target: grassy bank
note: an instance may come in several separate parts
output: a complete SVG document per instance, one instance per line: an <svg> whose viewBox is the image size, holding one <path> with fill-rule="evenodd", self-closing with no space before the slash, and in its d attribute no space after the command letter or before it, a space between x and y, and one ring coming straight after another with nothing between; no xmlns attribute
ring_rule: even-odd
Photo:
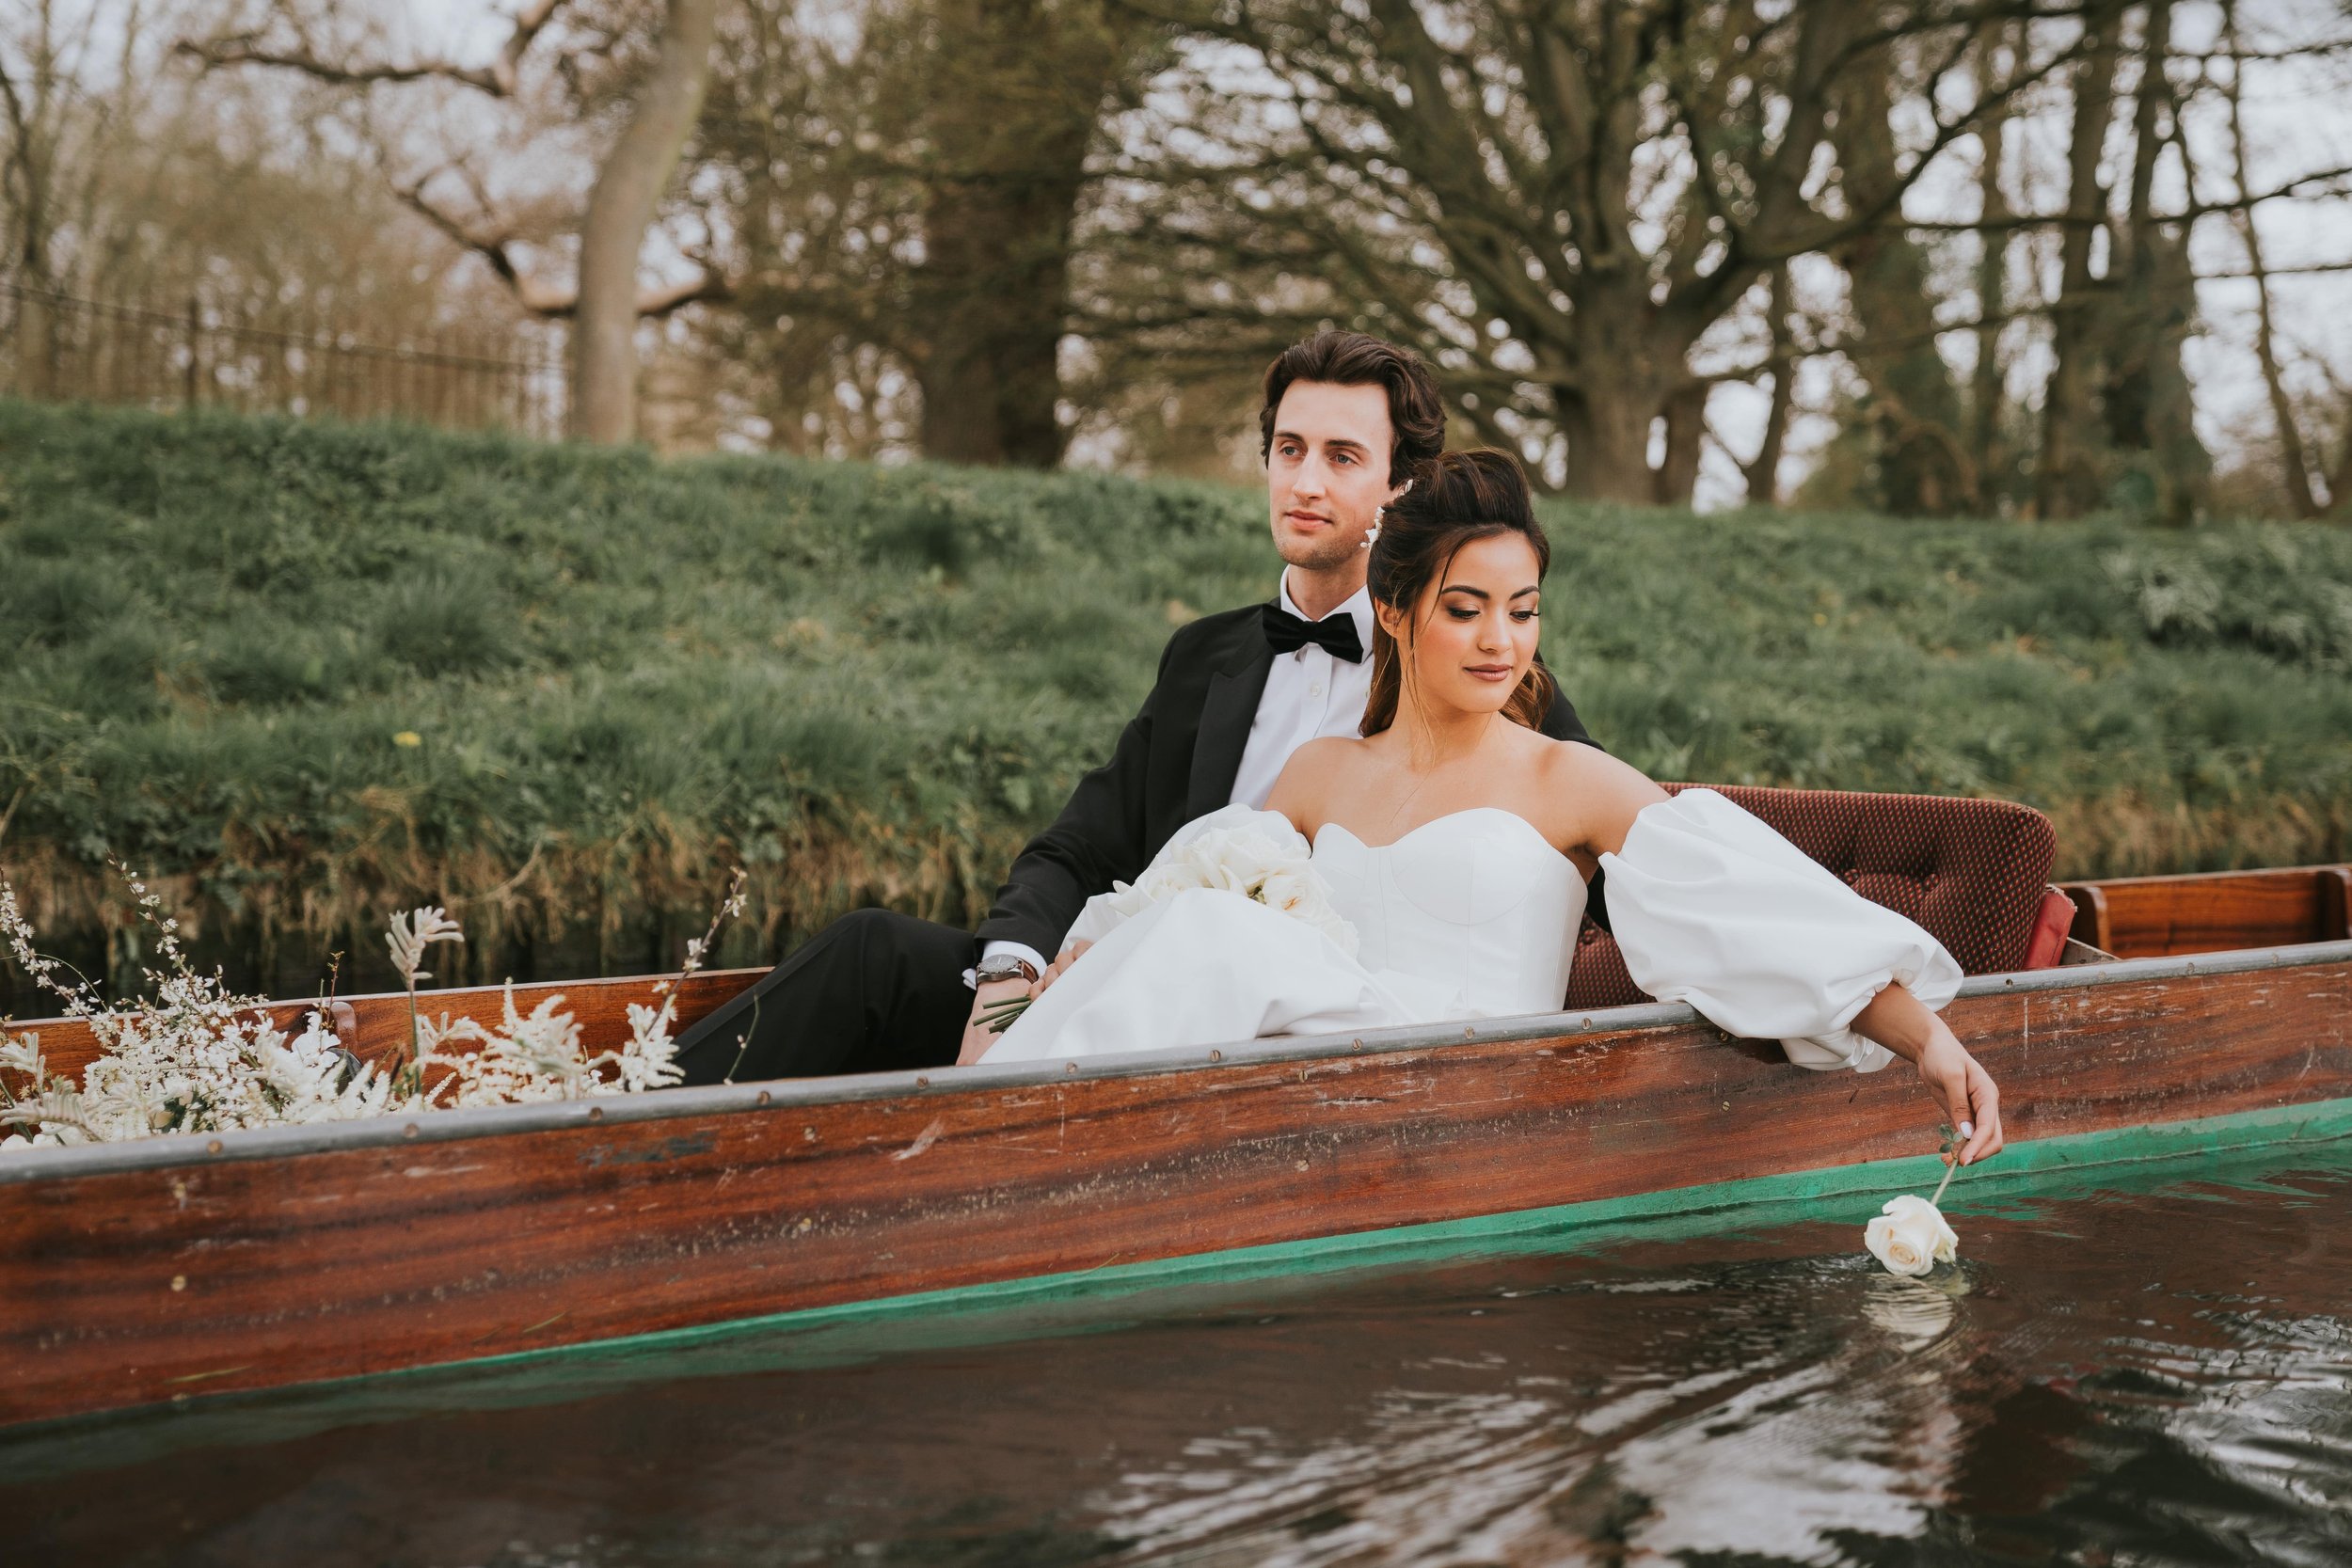
<svg viewBox="0 0 2352 1568"><path fill-rule="evenodd" d="M451 902L475 939L444 980L649 967L701 924L727 862L752 868L755 915L722 958L753 962L860 902L976 919L1006 862L1140 699L1172 620L1263 595L1273 583L1259 496L1196 484L721 458L687 462L406 430L0 405L0 863L61 944L89 954L124 925L103 858L152 867L199 920L203 947L274 990L303 990L327 949L347 950L346 984L379 981L381 916L405 902ZM1899 524L1865 516L1717 517L1557 507L1545 647L1597 737L1661 777L2007 795L2057 818L2065 872L2111 873L2344 858L2352 823L2352 531L2262 524L2172 534L2122 525Z"/></svg>

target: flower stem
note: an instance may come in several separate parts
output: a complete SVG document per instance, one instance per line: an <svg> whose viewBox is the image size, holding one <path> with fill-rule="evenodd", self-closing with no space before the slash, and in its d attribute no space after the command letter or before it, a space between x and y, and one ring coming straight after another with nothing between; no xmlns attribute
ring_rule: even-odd
<svg viewBox="0 0 2352 1568"><path fill-rule="evenodd" d="M421 1076L418 1062L421 1053L420 1031L415 994L415 980L412 976L407 979L407 1009L410 1027L410 1038L407 1063L394 1074L394 1086L397 1093L404 1075L412 1075L410 1089L412 1093L421 1088Z"/></svg>
<svg viewBox="0 0 2352 1568"><path fill-rule="evenodd" d="M977 1021L991 1033L1003 1033L1034 1001L1033 997L1009 998L981 1010Z"/></svg>
<svg viewBox="0 0 2352 1568"><path fill-rule="evenodd" d="M1955 1155L1947 1166L1943 1178L1930 1201L1931 1206L1939 1206L1943 1196L1959 1167L1959 1159Z"/></svg>

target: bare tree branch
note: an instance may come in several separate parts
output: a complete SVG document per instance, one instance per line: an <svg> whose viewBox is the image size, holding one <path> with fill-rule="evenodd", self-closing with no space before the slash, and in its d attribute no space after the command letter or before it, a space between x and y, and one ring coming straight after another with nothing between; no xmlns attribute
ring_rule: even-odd
<svg viewBox="0 0 2352 1568"><path fill-rule="evenodd" d="M530 275L516 258L512 230L481 229L450 212L426 196L423 189L442 169L421 180L394 184L394 196L457 245L480 257L510 291L522 309L544 320L569 320L579 304L577 287L552 284ZM737 297L740 284L698 257L704 267L700 277L639 292L636 309L640 317L658 320L691 304L726 301Z"/></svg>
<svg viewBox="0 0 2352 1568"><path fill-rule="evenodd" d="M2296 276L2318 276L2352 273L2352 260L2291 265L2266 265L2259 275L2250 269L2199 274L2199 281L2251 280L2258 277L2269 278Z"/></svg>
<svg viewBox="0 0 2352 1568"><path fill-rule="evenodd" d="M514 24L496 59L486 66L468 66L445 59L426 59L407 63L331 61L317 55L306 41L288 48L269 48L261 43L257 33L206 40L182 40L174 51L200 61L205 69L255 65L292 70L331 85L349 87L437 79L452 81L499 99L511 99L516 90L522 58L565 0L532 0L516 16Z"/></svg>
<svg viewBox="0 0 2352 1568"><path fill-rule="evenodd" d="M2324 200L2352 196L2352 164L2306 173L2277 186L2249 195L2228 199L2193 201L2177 212L2153 214L2152 221L2167 225L2189 222L2210 215L2237 214L2277 199ZM1947 221L1901 219L1901 226L1911 232L1953 234L2010 232L2034 229L2058 228L2083 221L2094 228L2107 221L2104 214L2079 219L2060 214L2011 214L1990 218ZM2328 183L2332 188L2314 191L2308 186Z"/></svg>

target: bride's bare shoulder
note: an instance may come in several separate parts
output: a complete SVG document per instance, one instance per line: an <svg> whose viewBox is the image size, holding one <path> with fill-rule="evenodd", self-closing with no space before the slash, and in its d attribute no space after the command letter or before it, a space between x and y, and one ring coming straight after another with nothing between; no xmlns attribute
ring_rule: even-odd
<svg viewBox="0 0 2352 1568"><path fill-rule="evenodd" d="M1547 784L1583 799L1624 800L1637 806L1665 798L1659 786L1640 770L1589 743L1535 736L1534 739L1541 749L1540 763Z"/></svg>
<svg viewBox="0 0 2352 1568"><path fill-rule="evenodd" d="M1546 800L1555 803L1561 816L1558 826L1565 839L1595 852L1619 847L1634 816L1646 806L1668 799L1663 790L1642 771L1589 744L1543 738L1546 749L1542 761Z"/></svg>
<svg viewBox="0 0 2352 1568"><path fill-rule="evenodd" d="M1336 770L1348 768L1369 744L1361 738L1343 736L1327 736L1307 740L1296 749L1284 768L1283 776L1287 777L1295 772L1303 778L1323 778Z"/></svg>
<svg viewBox="0 0 2352 1568"><path fill-rule="evenodd" d="M1332 781L1345 771L1365 744L1361 739L1341 736L1314 738L1299 746L1286 762L1269 795L1266 807L1293 817L1294 821L1321 821L1321 807Z"/></svg>

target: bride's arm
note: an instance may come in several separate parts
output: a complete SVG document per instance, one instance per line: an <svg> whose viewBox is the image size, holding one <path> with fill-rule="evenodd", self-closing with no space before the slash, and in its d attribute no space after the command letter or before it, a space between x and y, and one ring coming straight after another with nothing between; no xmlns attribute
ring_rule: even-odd
<svg viewBox="0 0 2352 1568"><path fill-rule="evenodd" d="M1888 979L1845 1027L1912 1064L1961 1137L1960 1161L1967 1164L1998 1151L2004 1144L1996 1085L1939 1015L1925 1005L1899 979ZM1547 796L1561 802L1554 842L1581 863L1586 857L1621 854L1636 818L1644 810L1671 800L1664 791L1638 770L1590 747L1561 745L1547 758L1555 773ZM1632 896L1633 878L1616 877L1611 882L1623 898Z"/></svg>
<svg viewBox="0 0 2352 1568"><path fill-rule="evenodd" d="M1997 1086L1940 1016L1924 1006L1899 980L1886 984L1852 1021L1850 1028L1915 1065L1924 1084L1945 1108L1947 1119L1961 1137L1960 1164L1968 1164L1997 1152L2004 1145Z"/></svg>

